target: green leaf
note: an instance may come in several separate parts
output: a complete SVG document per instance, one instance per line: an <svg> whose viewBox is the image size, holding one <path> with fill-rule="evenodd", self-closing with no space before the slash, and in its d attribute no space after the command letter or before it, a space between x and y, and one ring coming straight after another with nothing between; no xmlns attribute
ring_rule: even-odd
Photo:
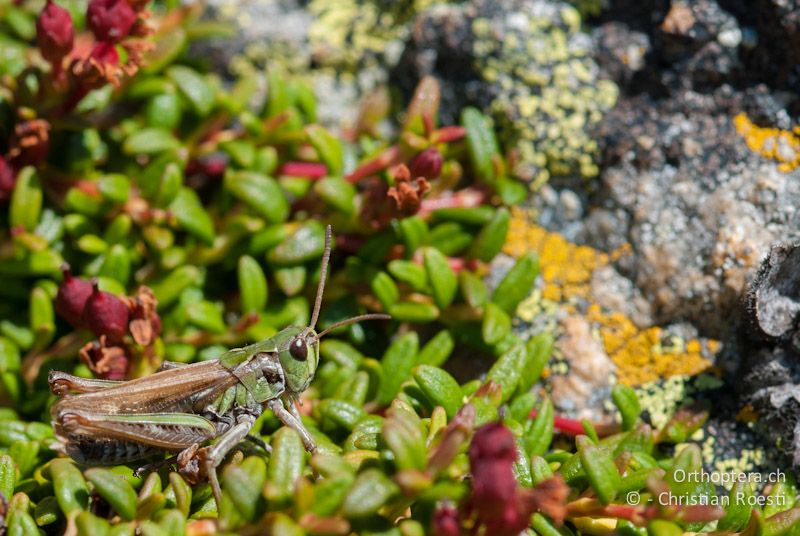
<svg viewBox="0 0 800 536"><path fill-rule="evenodd" d="M11 228L22 227L29 231L33 231L38 223L42 208L43 195L39 179L35 168L29 166L22 169L18 174L10 202L9 221Z"/></svg>
<svg viewBox="0 0 800 536"><path fill-rule="evenodd" d="M370 285L373 292L380 302L384 309L388 311L399 299L400 295L397 286L389 275L385 272L381 271L377 271L370 281Z"/></svg>
<svg viewBox="0 0 800 536"><path fill-rule="evenodd" d="M400 220L399 225L400 231L405 247L405 254L407 258L411 257L421 245L427 242L429 233L428 224L420 217L416 215Z"/></svg>
<svg viewBox="0 0 800 536"><path fill-rule="evenodd" d="M35 336L34 349L39 350L46 348L50 343L55 333L55 318L52 299L42 287L35 287L31 292L29 307L29 314L31 326Z"/></svg>
<svg viewBox="0 0 800 536"><path fill-rule="evenodd" d="M159 128L144 128L133 132L123 143L123 152L128 155L146 154L151 155L167 151L178 150L181 146L180 142L174 137L170 131Z"/></svg>
<svg viewBox="0 0 800 536"><path fill-rule="evenodd" d="M470 271L462 270L459 274L459 281L462 295L469 306L475 308L479 308L484 306L488 300L488 291L482 279Z"/></svg>
<svg viewBox="0 0 800 536"><path fill-rule="evenodd" d="M525 430L523 437L523 442L526 452L529 456L542 456L549 448L552 441L554 426L554 409L552 403L548 397L543 400L535 418L528 425Z"/></svg>
<svg viewBox="0 0 800 536"><path fill-rule="evenodd" d="M376 468L370 468L360 473L349 492L342 507L342 511L346 516L354 518L364 518L376 513L382 506L399 493L399 488L380 470Z"/></svg>
<svg viewBox="0 0 800 536"><path fill-rule="evenodd" d="M445 308L452 302L455 296L457 288L457 277L450 267L445 256L438 250L427 246L423 251L423 260L427 275L431 285L433 297L436 304L439 308Z"/></svg>
<svg viewBox="0 0 800 536"><path fill-rule="evenodd" d="M215 98L214 90L204 77L192 69L184 66L176 65L167 69L167 74L169 78L175 82L181 92L187 99L196 113L201 116L206 116L214 106Z"/></svg>
<svg viewBox="0 0 800 536"><path fill-rule="evenodd" d="M52 479L55 496L61 509L64 514L69 515L87 508L89 496L88 488L83 476L71 461L64 459L56 459L51 462L49 468Z"/></svg>
<svg viewBox="0 0 800 536"><path fill-rule="evenodd" d="M182 513L184 518L189 515L192 501L192 489L186 481L177 472L170 472L169 477L170 486L175 499L175 507Z"/></svg>
<svg viewBox="0 0 800 536"><path fill-rule="evenodd" d="M131 260L127 248L121 244L115 244L106 252L105 257L98 274L100 276L111 278L117 281L123 286L127 286L130 275L131 265Z"/></svg>
<svg viewBox="0 0 800 536"><path fill-rule="evenodd" d="M511 318L499 307L493 303L487 303L484 309L484 314L482 324L482 336L485 343L491 346L497 344L508 336L511 331Z"/></svg>
<svg viewBox="0 0 800 536"><path fill-rule="evenodd" d="M0 495L7 501L12 497L16 481L16 468L14 464L14 460L8 455L4 454L0 456Z"/></svg>
<svg viewBox="0 0 800 536"><path fill-rule="evenodd" d="M325 229L321 223L315 220L311 220L302 224L285 240L268 252L267 258L270 263L282 266L289 266L319 259L324 251L325 241Z"/></svg>
<svg viewBox="0 0 800 536"><path fill-rule="evenodd" d="M226 329L221 310L213 303L202 299L201 301L187 305L186 310L186 316L190 322L199 327L215 333L224 333Z"/></svg>
<svg viewBox="0 0 800 536"><path fill-rule="evenodd" d="M177 300L180 295L185 289L194 284L202 284L201 272L197 267L189 265L185 265L179 267L170 273L163 279L150 285L158 301L159 308L164 308L170 305Z"/></svg>
<svg viewBox="0 0 800 536"><path fill-rule="evenodd" d="M245 139L233 139L220 144L220 148L229 154L234 163L243 168L249 169L255 163L256 148L253 142Z"/></svg>
<svg viewBox="0 0 800 536"><path fill-rule="evenodd" d="M526 344L526 356L522 366L524 371L517 388L517 393L526 393L541 377L543 371L552 353L554 342L552 335L546 332L543 332L532 337Z"/></svg>
<svg viewBox="0 0 800 536"><path fill-rule="evenodd" d="M345 430L349 431L353 429L360 420L367 415L361 408L343 400L333 399L325 399L319 402L319 410L322 417L330 420L338 426Z"/></svg>
<svg viewBox="0 0 800 536"><path fill-rule="evenodd" d="M166 32L158 32L154 49L145 53L145 58L143 62L143 70L148 73L152 73L160 71L175 60L183 50L187 42L187 37L186 32L179 24Z"/></svg>
<svg viewBox="0 0 800 536"><path fill-rule="evenodd" d="M442 406L445 410L449 418L453 417L463 404L460 387L455 379L448 373L439 367L427 365L420 365L413 371L414 378L422 391L431 402L433 406Z"/></svg>
<svg viewBox="0 0 800 536"><path fill-rule="evenodd" d="M648 525L647 531L649 536L682 536L684 533L683 529L676 524L665 520L656 519L650 522Z"/></svg>
<svg viewBox="0 0 800 536"><path fill-rule="evenodd" d="M478 178L486 183L494 184L496 177L492 158L499 154L499 146L490 120L475 108L467 107L461 112L461 122L466 130L466 139L471 165Z"/></svg>
<svg viewBox="0 0 800 536"><path fill-rule="evenodd" d="M152 96L147 102L144 113L146 123L149 127L170 130L177 128L181 121L183 109L182 103L180 97L174 92L169 92Z"/></svg>
<svg viewBox="0 0 800 536"><path fill-rule="evenodd" d="M309 141L316 151L321 161L327 166L329 175L334 176L338 176L342 174L344 165L344 159L342 145L340 140L323 127L318 125L308 125L305 129Z"/></svg>
<svg viewBox="0 0 800 536"><path fill-rule="evenodd" d="M452 334L447 328L440 331L426 343L420 351L417 357L417 363L424 365L431 365L437 367L441 366L447 361L455 346L455 342Z"/></svg>
<svg viewBox="0 0 800 536"><path fill-rule="evenodd" d="M614 498L621 484L619 472L610 454L601 446L593 444L586 436L577 436L576 441L581 462L586 473L590 484L602 504L609 504Z"/></svg>
<svg viewBox="0 0 800 536"><path fill-rule="evenodd" d="M388 263L387 268L390 274L396 279L401 282L406 283L412 287L416 291L424 291L427 286L427 276L424 268L415 262L405 260L395 259Z"/></svg>
<svg viewBox="0 0 800 536"><path fill-rule="evenodd" d="M120 174L110 174L102 177L97 180L97 187L103 197L110 201L118 203L123 203L128 200L130 186L130 182L127 176Z"/></svg>
<svg viewBox="0 0 800 536"><path fill-rule="evenodd" d="M267 498L271 501L280 503L289 499L293 493L296 481L301 475L305 466L305 449L299 435L292 428L284 427L274 434L272 441L272 452L269 462L269 482L266 489Z"/></svg>
<svg viewBox="0 0 800 536"><path fill-rule="evenodd" d="M273 273L275 280L282 292L288 296L293 296L301 292L306 284L306 276L308 271L305 266L288 266L280 268L274 268Z"/></svg>
<svg viewBox="0 0 800 536"><path fill-rule="evenodd" d="M612 399L617 408L621 413L623 430L632 430L635 426L638 420L641 409L636 392L631 388L622 384L616 384L612 390Z"/></svg>
<svg viewBox="0 0 800 536"><path fill-rule="evenodd" d="M279 223L285 221L289 213L289 207L288 202L279 184L272 178L250 171L228 171L225 175L224 183L227 190L271 223Z"/></svg>
<svg viewBox="0 0 800 536"><path fill-rule="evenodd" d="M97 468L92 468L85 471L85 476L94 486L95 491L104 499L109 503L116 513L120 515L123 519L129 521L134 519L136 513L137 501L137 494L128 482L122 476L107 469Z"/></svg>
<svg viewBox="0 0 800 536"><path fill-rule="evenodd" d="M537 455L531 456L531 472L532 484L535 486L552 477L553 473L549 465L545 459Z"/></svg>
<svg viewBox="0 0 800 536"><path fill-rule="evenodd" d="M392 318L398 321L416 323L427 323L436 320L439 316L439 310L434 304L408 301L400 301L392 306L388 311Z"/></svg>
<svg viewBox="0 0 800 536"><path fill-rule="evenodd" d="M729 501L725 508L725 514L723 518L718 521L717 530L724 531L738 532L745 528L750 520L752 509L752 504L755 504L755 496L751 485L745 480L737 480L733 485L728 496Z"/></svg>
<svg viewBox="0 0 800 536"><path fill-rule="evenodd" d="M108 534L111 527L110 523L106 520L87 512L80 512L75 519L75 523L78 536L104 536Z"/></svg>
<svg viewBox="0 0 800 536"><path fill-rule="evenodd" d="M501 251L506 239L510 225L510 212L504 207L497 209L491 220L482 227L469 251L469 256L485 262L489 262Z"/></svg>
<svg viewBox="0 0 800 536"><path fill-rule="evenodd" d="M364 361L364 355L351 345L345 342L336 339L324 338L320 344L320 354L324 360L330 360L334 362L339 366L345 368L356 369Z"/></svg>
<svg viewBox="0 0 800 536"><path fill-rule="evenodd" d="M379 404L385 405L391 402L400 389L401 384L409 377L416 362L416 357L418 349L418 337L416 332L411 331L398 336L389 347L385 353L381 362L382 367L385 372L378 391L377 400Z"/></svg>
<svg viewBox="0 0 800 536"><path fill-rule="evenodd" d="M498 358L487 374L487 379L495 383L501 387L501 400L504 402L510 399L514 393L522 375L522 365L526 356L526 352L524 346L520 344L516 344Z"/></svg>
<svg viewBox="0 0 800 536"><path fill-rule="evenodd" d="M355 210L356 189L354 185L342 178L338 177L325 177L315 182L314 187L315 193L330 207L347 215L351 215Z"/></svg>
<svg viewBox="0 0 800 536"><path fill-rule="evenodd" d="M178 193L173 201L169 204L169 209L174 215L178 224L184 229L201 240L209 246L213 245L215 234L213 221L202 205L199 198L194 190L184 187Z"/></svg>
<svg viewBox="0 0 800 536"><path fill-rule="evenodd" d="M239 464L229 464L225 469L222 475L222 484L224 493L231 497L234 505L243 518L249 522L255 521L263 502L262 491L267 480L267 466L262 457L258 456L249 456Z"/></svg>
<svg viewBox="0 0 800 536"><path fill-rule="evenodd" d="M529 296L533 287L539 271L538 257L535 253L529 252L520 258L503 278L499 284L492 297L492 301L502 308L505 311L510 314L514 313L519 303Z"/></svg>
<svg viewBox="0 0 800 536"><path fill-rule="evenodd" d="M266 277L259 263L253 258L247 255L243 255L239 259L237 272L240 292L241 312L245 314L252 312L257 312L263 310L266 305L268 296L268 289Z"/></svg>

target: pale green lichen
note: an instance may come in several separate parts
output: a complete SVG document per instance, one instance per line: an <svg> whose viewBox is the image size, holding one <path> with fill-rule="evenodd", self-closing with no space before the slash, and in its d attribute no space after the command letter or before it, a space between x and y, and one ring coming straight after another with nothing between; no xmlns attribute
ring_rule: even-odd
<svg viewBox="0 0 800 536"><path fill-rule="evenodd" d="M598 79L598 67L589 54L589 39L581 30L581 14L574 8L564 4L559 6L550 3L534 13L519 11L514 25L507 25L500 39L494 30L498 26L493 19L478 17L471 23L474 37L473 50L476 57L476 68L484 79L492 85L496 95L490 106L504 137L517 152L518 159L515 171L518 175L532 179L535 186L544 183L552 175L578 174L585 177L595 176L599 171L595 161L597 145L588 132L616 102L619 90L613 82Z"/></svg>

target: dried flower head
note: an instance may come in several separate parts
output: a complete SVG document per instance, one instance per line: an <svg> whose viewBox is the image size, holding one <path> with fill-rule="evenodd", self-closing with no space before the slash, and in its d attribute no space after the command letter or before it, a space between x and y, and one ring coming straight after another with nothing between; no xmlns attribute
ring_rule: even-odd
<svg viewBox="0 0 800 536"><path fill-rule="evenodd" d="M109 380L120 380L125 379L128 367L129 359L125 352L124 348L119 346L109 345L107 337L101 336L98 341L93 341L87 344L80 350L79 354L82 360L97 377Z"/></svg>
<svg viewBox="0 0 800 536"><path fill-rule="evenodd" d="M415 214L419 211L423 196L430 188L428 181L423 177L412 178L409 168L404 165L399 165L395 173L395 185L389 189L387 195L395 201L397 212L403 216L410 216Z"/></svg>
<svg viewBox="0 0 800 536"><path fill-rule="evenodd" d="M8 154L10 158L17 166L34 165L41 163L46 159L50 146L50 126L49 122L43 119L32 119L15 124L14 134L11 142L11 146Z"/></svg>

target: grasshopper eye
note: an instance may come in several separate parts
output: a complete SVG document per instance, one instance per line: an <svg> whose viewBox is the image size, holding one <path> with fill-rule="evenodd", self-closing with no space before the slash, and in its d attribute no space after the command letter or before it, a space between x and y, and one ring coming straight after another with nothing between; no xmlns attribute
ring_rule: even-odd
<svg viewBox="0 0 800 536"><path fill-rule="evenodd" d="M296 360L301 361L306 361L308 352L305 341L299 338L295 338L291 343L289 348L289 352L292 357Z"/></svg>

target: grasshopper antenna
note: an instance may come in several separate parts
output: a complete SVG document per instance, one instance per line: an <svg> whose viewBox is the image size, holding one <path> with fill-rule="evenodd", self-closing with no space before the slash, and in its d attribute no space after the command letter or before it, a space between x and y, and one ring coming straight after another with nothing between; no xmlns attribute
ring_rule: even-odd
<svg viewBox="0 0 800 536"><path fill-rule="evenodd" d="M365 320L387 320L391 319L391 316L387 314L363 314L336 322L318 334L318 338L322 338L326 334L335 329Z"/></svg>
<svg viewBox="0 0 800 536"><path fill-rule="evenodd" d="M310 323L310 327L314 329L318 319L325 285L326 281L327 271L331 250L331 237L332 231L330 225L327 224L325 234L325 245L321 265L319 282L313 311Z"/></svg>

